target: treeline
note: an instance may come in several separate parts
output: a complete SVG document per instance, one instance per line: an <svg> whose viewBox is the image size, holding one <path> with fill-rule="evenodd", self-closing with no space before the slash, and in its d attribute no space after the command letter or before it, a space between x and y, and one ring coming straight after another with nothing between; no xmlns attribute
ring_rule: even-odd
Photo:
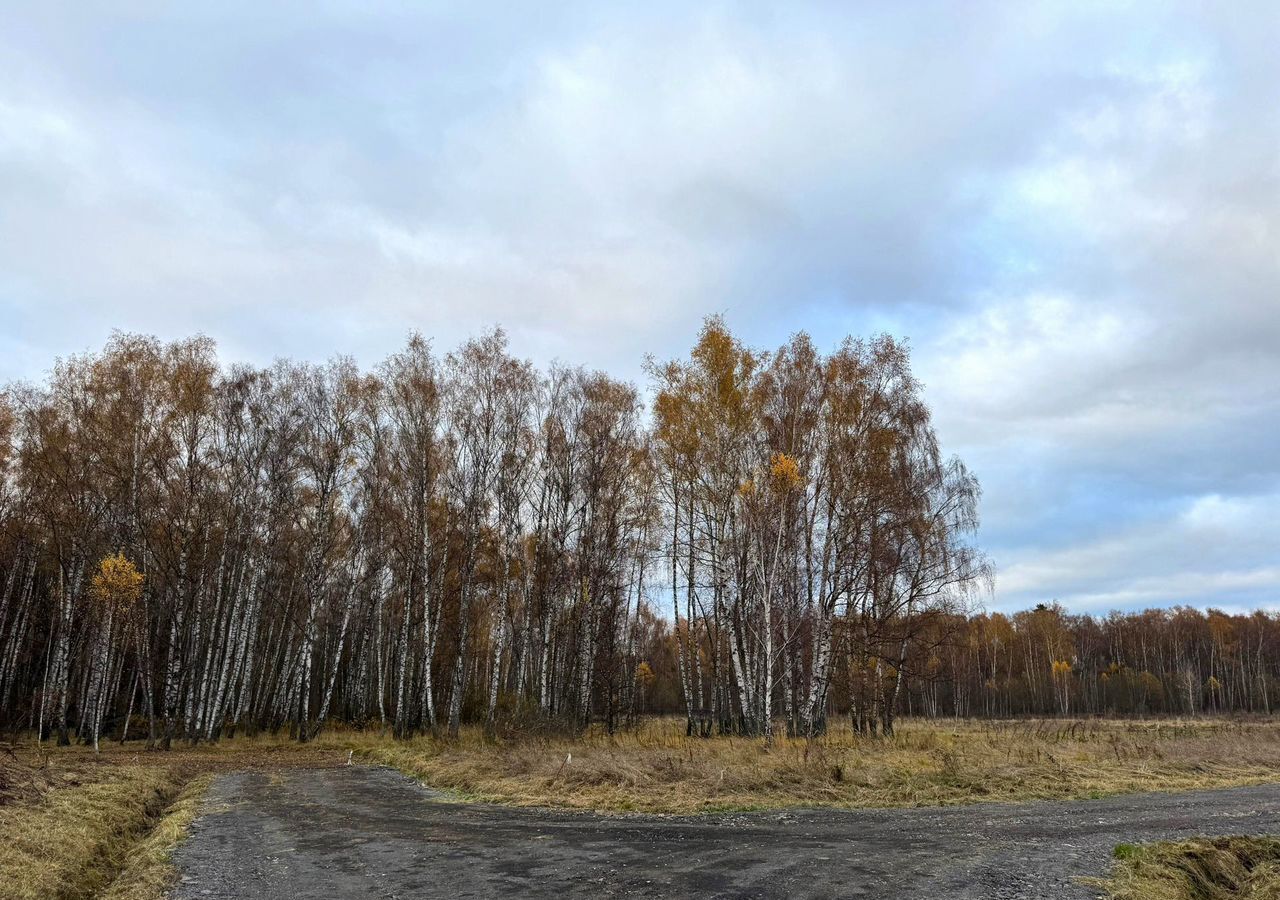
<svg viewBox="0 0 1280 900"><path fill-rule="evenodd" d="M1225 712L1270 713L1280 693L1280 616L1261 611L1245 615L1183 607L1110 614L1104 617L1069 615L1056 604L1014 614L976 615L953 624L946 646L915 661L924 677L912 683L910 710L921 714L970 716L1199 714Z"/></svg>
<svg viewBox="0 0 1280 900"><path fill-rule="evenodd" d="M648 364L654 404L647 415L637 388L601 373L555 365L543 373L511 355L498 330L439 357L420 336L370 372L341 357L325 365L221 366L208 339L173 342L120 333L101 352L58 361L44 384L13 384L0 394L0 724L69 740L144 733L152 743L215 738L231 730L287 729L305 741L328 720L384 725L400 736L472 721L494 728L620 726L641 712L683 712L690 733L820 734L837 713L863 732L892 731L896 714L982 716L1269 712L1280 680L1280 617L1176 609L1090 618L1047 606L1009 616L972 613L969 600L990 582L990 567L974 545L979 484L960 462L942 457L904 347L888 337L847 341L825 356L802 334L771 354L747 348L712 318L687 359Z"/></svg>
<svg viewBox="0 0 1280 900"><path fill-rule="evenodd" d="M93 742L144 727L151 742L213 739L234 729L288 729L305 741L328 720L383 724L401 736L431 728L455 734L463 720L499 727L618 725L675 697L691 731L768 735L779 721L794 733L820 733L838 704L834 684L860 727L891 730L894 711L908 704L911 680L951 652L952 624L990 571L973 544L979 485L959 461L942 458L904 346L888 337L846 341L826 356L801 334L772 354L747 348L712 318L687 359L649 365L655 403L647 415L636 387L598 372L555 365L543 372L512 355L498 330L440 356L419 336L370 372L341 357L323 365L282 361L265 368L219 365L212 342L116 334L103 351L58 361L43 384L12 384L0 396L0 712L9 727Z"/></svg>
<svg viewBox="0 0 1280 900"><path fill-rule="evenodd" d="M829 697L831 711L852 714L854 727L874 734L881 722L864 717L867 690L890 688L897 701L892 713L926 717L1005 718L1052 716L1180 716L1227 713L1271 714L1280 699L1280 614L1258 611L1244 615L1182 607L1098 616L1071 615L1054 603L1011 614L934 615L909 646L901 673L880 661L863 670L857 663L863 653L844 617L839 618L835 652L840 655ZM654 679L646 692L645 709L657 712L682 713L677 655L681 639L668 634L652 651ZM705 672L710 668L704 643L700 665Z"/></svg>

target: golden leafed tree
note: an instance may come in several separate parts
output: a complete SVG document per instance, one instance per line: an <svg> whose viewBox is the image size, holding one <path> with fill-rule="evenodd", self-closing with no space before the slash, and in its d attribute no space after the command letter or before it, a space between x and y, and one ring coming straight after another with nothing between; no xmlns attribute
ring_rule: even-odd
<svg viewBox="0 0 1280 900"><path fill-rule="evenodd" d="M144 575L138 571L134 563L121 553L103 557L91 580L91 590L93 598L101 608L113 611L126 611L140 598L144 579Z"/></svg>
<svg viewBox="0 0 1280 900"><path fill-rule="evenodd" d="M123 619L141 596L144 577L122 552L102 558L90 581L90 595L99 611L99 625L91 661L87 717L91 731L91 741L96 753L98 749L104 710L107 703L106 692L110 667L109 660L116 620Z"/></svg>

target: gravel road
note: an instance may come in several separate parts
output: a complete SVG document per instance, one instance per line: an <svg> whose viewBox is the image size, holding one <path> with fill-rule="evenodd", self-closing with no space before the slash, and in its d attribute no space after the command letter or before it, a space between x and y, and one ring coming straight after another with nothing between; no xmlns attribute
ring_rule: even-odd
<svg viewBox="0 0 1280 900"><path fill-rule="evenodd" d="M900 810L802 811L688 817L604 816L451 802L392 770L358 767L220 775L187 842L174 855L180 873L177 900L220 900L224 898L685 897L765 897L986 898L1090 898L1096 894L1074 878L1105 873L1115 843L1187 836L1280 832L1280 785L1188 793L1131 795L1101 800Z"/></svg>

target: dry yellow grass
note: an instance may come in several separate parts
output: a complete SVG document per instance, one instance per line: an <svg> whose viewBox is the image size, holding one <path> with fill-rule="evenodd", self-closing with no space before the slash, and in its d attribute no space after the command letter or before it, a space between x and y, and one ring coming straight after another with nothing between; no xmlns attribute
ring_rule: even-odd
<svg viewBox="0 0 1280 900"><path fill-rule="evenodd" d="M492 741L473 730L453 744L426 737L395 743L367 735L331 734L323 741L354 748L360 757L391 766L467 798L520 805L663 813L801 806L884 807L1091 797L1146 790L1171 791L1280 781L1280 723L1210 720L1145 722L1099 721L947 722L907 721L892 739L861 738L842 726L819 741L778 738L772 744L739 738L686 739L678 721L656 719L634 732L612 736L596 732L580 738Z"/></svg>
<svg viewBox="0 0 1280 900"><path fill-rule="evenodd" d="M1163 842L1140 846L1122 845L1116 848L1117 863L1112 877L1099 883L1111 900L1277 900L1280 896L1280 840L1266 837L1227 837L1176 842Z"/></svg>
<svg viewBox="0 0 1280 900"><path fill-rule="evenodd" d="M181 775L166 766L115 765L84 773L84 780L68 779L62 785L48 789L39 799L0 807L0 879L5 895L17 900L91 896L117 873L132 842L144 832L151 818L158 814L175 792Z"/></svg>
<svg viewBox="0 0 1280 900"><path fill-rule="evenodd" d="M189 782L150 832L130 850L121 872L100 896L101 900L162 900L174 881L175 873L171 864L172 852L185 837L189 826L197 814L212 777L206 774Z"/></svg>
<svg viewBox="0 0 1280 900"><path fill-rule="evenodd" d="M240 741L167 753L144 753L135 747L105 746L100 756L82 747L54 748L24 744L0 760L0 868L0 895L17 900L103 896L119 900L154 900L161 897L171 875L167 857L194 815L207 778L202 777L217 769L340 764L338 752L298 747L283 741Z"/></svg>

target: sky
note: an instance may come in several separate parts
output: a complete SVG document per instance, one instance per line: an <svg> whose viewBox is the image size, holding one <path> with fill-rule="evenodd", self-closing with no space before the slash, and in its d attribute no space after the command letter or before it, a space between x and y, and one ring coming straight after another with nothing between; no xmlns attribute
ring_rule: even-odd
<svg viewBox="0 0 1280 900"><path fill-rule="evenodd" d="M220 3L0 4L0 381L42 378L56 357L101 346L114 328L176 338L200 331L216 339L224 360L321 359L344 352L371 366L418 329L444 350L499 323L519 356L599 367L644 385L643 358L686 354L705 315L718 313L748 343L770 349L800 329L830 350L847 334L907 337L945 449L962 457L983 482L981 544L998 568L987 609L1010 610L1057 600L1076 613L1184 604L1233 610L1280 606L1280 3L1268 2L674 4Z"/></svg>

